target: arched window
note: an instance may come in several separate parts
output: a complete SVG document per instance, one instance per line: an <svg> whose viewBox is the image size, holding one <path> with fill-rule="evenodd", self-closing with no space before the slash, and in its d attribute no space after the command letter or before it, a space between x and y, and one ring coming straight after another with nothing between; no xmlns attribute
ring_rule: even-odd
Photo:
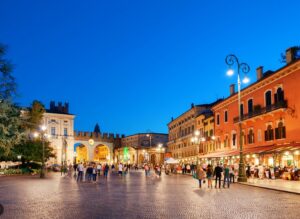
<svg viewBox="0 0 300 219"><path fill-rule="evenodd" d="M278 124L278 126L279 127L275 128L275 139L281 139L286 138L286 132L285 127L282 121L281 120Z"/></svg>
<svg viewBox="0 0 300 219"><path fill-rule="evenodd" d="M242 117L244 113L244 105L242 103L240 106L240 113Z"/></svg>
<svg viewBox="0 0 300 219"><path fill-rule="evenodd" d="M268 125L267 128L267 130L265 130L265 141L269 141L274 139L274 132L272 126L273 125Z"/></svg>
<svg viewBox="0 0 300 219"><path fill-rule="evenodd" d="M271 91L267 91L265 94L265 102L266 106L265 104L267 110L270 110L271 108L272 103L271 96Z"/></svg>
<svg viewBox="0 0 300 219"><path fill-rule="evenodd" d="M254 142L254 133L253 129L250 129L248 133L248 144L253 144Z"/></svg>
<svg viewBox="0 0 300 219"><path fill-rule="evenodd" d="M253 112L253 99L249 99L248 102L248 113L250 116Z"/></svg>
<svg viewBox="0 0 300 219"><path fill-rule="evenodd" d="M279 104L283 102L284 100L284 92L281 87L279 87L274 95L274 100L275 104L278 104L279 102Z"/></svg>

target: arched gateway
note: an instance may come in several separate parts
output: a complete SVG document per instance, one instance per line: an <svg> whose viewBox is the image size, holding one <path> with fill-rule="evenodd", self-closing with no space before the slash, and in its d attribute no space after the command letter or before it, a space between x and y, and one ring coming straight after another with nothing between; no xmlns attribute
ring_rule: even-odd
<svg viewBox="0 0 300 219"><path fill-rule="evenodd" d="M114 146L120 144L120 139L119 135L114 136L113 134L109 134L103 133L105 134L90 132L74 132L74 153L76 162L90 162L113 163L113 150Z"/></svg>

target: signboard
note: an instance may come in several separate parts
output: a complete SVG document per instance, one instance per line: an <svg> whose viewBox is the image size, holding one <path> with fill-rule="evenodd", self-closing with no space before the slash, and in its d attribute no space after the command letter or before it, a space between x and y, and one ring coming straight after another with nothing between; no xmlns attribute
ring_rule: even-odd
<svg viewBox="0 0 300 219"><path fill-rule="evenodd" d="M124 147L123 151L124 161L130 160L129 159L129 152L128 147Z"/></svg>

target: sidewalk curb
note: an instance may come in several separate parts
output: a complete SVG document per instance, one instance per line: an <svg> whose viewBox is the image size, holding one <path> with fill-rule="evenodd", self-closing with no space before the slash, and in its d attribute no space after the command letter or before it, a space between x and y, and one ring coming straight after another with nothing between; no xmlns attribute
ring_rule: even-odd
<svg viewBox="0 0 300 219"><path fill-rule="evenodd" d="M254 187L258 187L259 188L271 190L276 191L284 192L293 194L300 195L300 192L295 192L286 190L273 188L262 186L251 184L245 183L237 182L238 184L243 185Z"/></svg>

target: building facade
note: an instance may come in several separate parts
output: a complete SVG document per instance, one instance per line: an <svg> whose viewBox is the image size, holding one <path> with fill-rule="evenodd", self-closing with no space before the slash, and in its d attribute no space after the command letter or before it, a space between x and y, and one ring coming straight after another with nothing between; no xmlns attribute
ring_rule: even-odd
<svg viewBox="0 0 300 219"><path fill-rule="evenodd" d="M145 163L150 163L154 165L158 164L162 164L164 161L164 154L166 150L166 147L168 139L168 135L160 133L140 133L124 137L121 141L121 147L117 147L114 151L115 157L115 163L120 162L130 164L136 164L141 165Z"/></svg>
<svg viewBox="0 0 300 219"><path fill-rule="evenodd" d="M300 118L297 111L300 107L300 96L298 91L298 87L300 82L300 60L295 58L292 48L286 51L287 62L285 66L274 72L268 71L264 73L262 67L257 68L257 81L241 91L241 105L238 106L238 95L231 86L231 95L223 101L213 106L215 126L215 133L216 137L220 143L220 152L216 151L210 155L206 155L202 157L221 158L224 162L235 163L239 162L239 138L242 140L246 163L257 164L262 164L272 166L293 166L291 165L299 166L300 134ZM238 111L239 106L241 112L242 135L239 134L238 122L239 120Z"/></svg>
<svg viewBox="0 0 300 219"><path fill-rule="evenodd" d="M180 162L187 163L196 163L197 161L200 150L200 144L199 140L204 137L204 130L200 123L198 125L198 121L202 120L206 116L202 117L210 108L212 104L208 104L196 105L192 104L191 108L178 117L174 119L168 124L169 135L168 148L174 158L179 159ZM202 130L201 134L195 133L197 127L199 131Z"/></svg>
<svg viewBox="0 0 300 219"><path fill-rule="evenodd" d="M72 163L74 159L74 150L73 152L74 144L74 121L75 115L69 113L69 106L66 102L63 106L60 101L57 106L52 100L50 103L50 108L46 110L43 116L42 122L46 127L46 132L49 137L50 146L53 148L56 158L52 158L47 162L50 164L62 164L63 162L68 163Z"/></svg>

